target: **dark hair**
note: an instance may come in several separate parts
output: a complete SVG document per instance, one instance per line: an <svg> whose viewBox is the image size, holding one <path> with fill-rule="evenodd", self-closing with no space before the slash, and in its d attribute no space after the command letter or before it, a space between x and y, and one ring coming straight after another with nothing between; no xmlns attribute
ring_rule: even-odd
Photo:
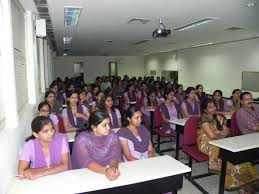
<svg viewBox="0 0 259 194"><path fill-rule="evenodd" d="M225 117L222 123L218 121L220 120L217 119L217 115L218 115L221 116L222 118L222 114L218 113L218 114L217 113L213 115L213 119L217 120L216 121L216 125L218 130L223 130L223 127L225 123L226 119ZM205 111L203 110L206 110L209 103L214 103L214 105L216 105L214 101L211 99L208 98L206 99L202 102L202 112L204 115Z"/></svg>
<svg viewBox="0 0 259 194"><path fill-rule="evenodd" d="M147 96L147 102L148 106L151 106L151 103L150 96L153 92L156 96L156 91L153 89L152 89L148 91Z"/></svg>
<svg viewBox="0 0 259 194"><path fill-rule="evenodd" d="M112 98L113 101L113 96L110 94L105 94L102 98L100 102L99 107L101 111L106 112L105 102L107 98L110 98L108 97ZM114 111L114 104L111 108L112 111Z"/></svg>
<svg viewBox="0 0 259 194"><path fill-rule="evenodd" d="M45 106L48 106L49 110L49 114L51 111L51 106L45 101L43 102L41 102L38 106L38 110L39 112L41 108Z"/></svg>
<svg viewBox="0 0 259 194"><path fill-rule="evenodd" d="M109 116L106 112L100 111L94 111L96 112L92 112L90 115L89 120L88 131L92 132L93 131L92 126L96 126L100 124L104 120L107 118L109 118Z"/></svg>
<svg viewBox="0 0 259 194"><path fill-rule="evenodd" d="M242 92L240 96L240 99L243 100L244 96L247 95L251 95L251 96L253 95L249 92Z"/></svg>
<svg viewBox="0 0 259 194"><path fill-rule="evenodd" d="M137 112L141 110L139 109L135 106L130 106L126 111L123 117L122 121L122 125L125 127L129 125L129 123L128 118L132 118L132 117L136 111Z"/></svg>
<svg viewBox="0 0 259 194"><path fill-rule="evenodd" d="M202 84L198 84L197 86L196 84L196 89L197 91L199 87L202 86L203 88L203 85Z"/></svg>
<svg viewBox="0 0 259 194"><path fill-rule="evenodd" d="M70 91L66 93L66 97L69 98L74 94L77 94L78 95L78 93L75 89L74 91ZM70 103L68 99L67 102L67 106L70 106ZM79 96L78 96L78 100L77 104L79 104Z"/></svg>
<svg viewBox="0 0 259 194"><path fill-rule="evenodd" d="M213 96L217 93L221 94L219 95L222 96L223 96L223 94L221 90L216 90L213 92Z"/></svg>
<svg viewBox="0 0 259 194"><path fill-rule="evenodd" d="M205 99L202 103L201 107L202 111L201 109L202 113L205 113L205 111L207 108L208 104L213 102L215 106L215 103L212 99L209 98Z"/></svg>
<svg viewBox="0 0 259 194"><path fill-rule="evenodd" d="M165 100L166 100L166 96L170 93L172 92L175 93L173 89L174 88L165 88L164 93Z"/></svg>
<svg viewBox="0 0 259 194"><path fill-rule="evenodd" d="M32 132L37 133L38 133L42 130L44 126L50 123L52 124L53 127L53 125L52 120L48 117L42 116L38 116L34 118L31 124L31 126ZM30 137L26 138L25 142L26 140L26 142L32 139L35 139L35 137L33 134Z"/></svg>
<svg viewBox="0 0 259 194"><path fill-rule="evenodd" d="M195 91L195 88L193 87L188 87L185 92L186 96L185 98L187 99L189 94L190 94L191 91Z"/></svg>
<svg viewBox="0 0 259 194"><path fill-rule="evenodd" d="M50 90L46 92L45 95L45 99L51 94L53 94L55 97L55 93L52 91Z"/></svg>
<svg viewBox="0 0 259 194"><path fill-rule="evenodd" d="M237 92L239 91L240 92L242 91L239 89L235 89L232 91L232 95L233 95Z"/></svg>
<svg viewBox="0 0 259 194"><path fill-rule="evenodd" d="M176 87L176 93L178 91L179 87L182 87L183 89L183 85L182 84L178 84Z"/></svg>

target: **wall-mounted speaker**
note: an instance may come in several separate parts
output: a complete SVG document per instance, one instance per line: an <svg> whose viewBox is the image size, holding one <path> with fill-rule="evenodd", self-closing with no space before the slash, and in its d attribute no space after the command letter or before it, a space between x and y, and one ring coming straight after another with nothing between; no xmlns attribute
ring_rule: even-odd
<svg viewBox="0 0 259 194"><path fill-rule="evenodd" d="M46 37L46 20L44 19L37 19L36 22L36 36L41 38Z"/></svg>

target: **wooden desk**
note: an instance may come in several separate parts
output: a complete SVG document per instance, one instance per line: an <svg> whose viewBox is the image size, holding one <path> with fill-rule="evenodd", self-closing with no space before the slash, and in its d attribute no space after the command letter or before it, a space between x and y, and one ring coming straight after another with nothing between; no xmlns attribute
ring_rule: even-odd
<svg viewBox="0 0 259 194"><path fill-rule="evenodd" d="M119 128L114 128L110 130L114 131L116 133L121 129Z"/></svg>
<svg viewBox="0 0 259 194"><path fill-rule="evenodd" d="M60 194L91 193L91 194L95 193L126 194L139 194L150 193L154 194L159 193L163 193L171 191L177 192L177 189L182 188L183 178L183 174L191 172L190 168L169 156L165 155L166 156L155 157L150 159L133 161L120 164L119 168L121 175L116 181L109 181L103 174L99 174L86 169L72 170L57 174L43 177L33 181L27 180L19 180L18 178L14 178L13 183L8 193L6 194Z"/></svg>
<svg viewBox="0 0 259 194"><path fill-rule="evenodd" d="M172 120L168 121L172 124L175 124L176 126L176 130L175 128L176 134L176 145L175 158L177 161L179 157L180 141L180 134L183 134L184 130L184 126L187 120L188 119L175 119L177 120Z"/></svg>
<svg viewBox="0 0 259 194"><path fill-rule="evenodd" d="M259 158L259 133L255 133L253 134L243 135L234 137L226 138L218 140L210 141L209 143L220 148L219 156L222 160L222 164L221 171L219 189L219 194L223 194L224 192L224 185L225 181L226 169L227 162L229 162L235 165L246 162L249 162Z"/></svg>

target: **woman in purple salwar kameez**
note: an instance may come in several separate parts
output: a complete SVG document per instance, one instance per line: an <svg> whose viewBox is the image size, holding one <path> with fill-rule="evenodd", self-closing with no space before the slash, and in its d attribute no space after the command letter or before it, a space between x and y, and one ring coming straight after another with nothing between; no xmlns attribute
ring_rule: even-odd
<svg viewBox="0 0 259 194"><path fill-rule="evenodd" d="M124 121L125 128L121 128L118 132L119 137L121 146L123 151L123 157L124 161L140 160L152 157L154 156L154 152L153 147L151 141L151 137L150 133L147 128L142 125L141 124L141 120L142 114L139 109L138 109L134 106L129 107L126 112L126 117Z"/></svg>
<svg viewBox="0 0 259 194"><path fill-rule="evenodd" d="M122 126L121 120L121 116L120 111L116 108L114 107L113 102L113 98L111 94L106 94L101 100L101 102L99 108L101 111L105 112L109 115L110 119L110 128L112 129L117 128L121 128Z"/></svg>
<svg viewBox="0 0 259 194"><path fill-rule="evenodd" d="M191 87L188 87L186 90L186 95L187 99L182 102L181 107L182 115L184 118L188 118L192 116L199 115L200 115L200 105L196 98L195 88Z"/></svg>
<svg viewBox="0 0 259 194"><path fill-rule="evenodd" d="M110 180L115 180L119 177L120 173L118 169L119 163L122 157L121 148L119 142L118 136L110 129L110 122L109 115L103 112L98 111L91 113L89 120L89 132L84 131L79 134L76 138L73 146L72 159L72 165L73 169L87 168L95 172L103 174Z"/></svg>
<svg viewBox="0 0 259 194"><path fill-rule="evenodd" d="M70 162L68 142L67 136L63 134L56 133L51 120L49 117L42 116L38 116L32 121L31 126L33 133L33 135L26 139L26 142L21 149L18 170L18 174L21 179L31 179L31 180L39 178L43 176L49 175L57 173L68 170Z"/></svg>

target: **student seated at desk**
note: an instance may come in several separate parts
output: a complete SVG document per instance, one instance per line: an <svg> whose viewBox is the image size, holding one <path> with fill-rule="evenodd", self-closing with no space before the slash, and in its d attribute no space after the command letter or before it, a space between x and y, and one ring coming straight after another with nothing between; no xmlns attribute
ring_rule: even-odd
<svg viewBox="0 0 259 194"><path fill-rule="evenodd" d="M181 105L181 108L182 114L184 118L188 118L195 115L200 115L200 105L196 98L195 88L191 87L188 87L186 90L186 100L183 101Z"/></svg>
<svg viewBox="0 0 259 194"><path fill-rule="evenodd" d="M150 111L146 110L146 109L150 108L154 108L154 109L158 106L160 105L160 101L158 97L157 98L155 90L150 90L147 95L148 96L144 97L143 102L143 106L141 108L141 112L144 114L142 115L146 128L150 129L151 118Z"/></svg>
<svg viewBox="0 0 259 194"><path fill-rule="evenodd" d="M31 180L39 178L43 176L49 175L57 173L68 170L69 164L69 153L68 140L66 135L55 132L52 122L49 117L42 116L38 116L32 121L31 126L33 132L32 136L28 137L20 152L20 156L18 170L18 174L21 179L31 179Z"/></svg>
<svg viewBox="0 0 259 194"><path fill-rule="evenodd" d="M129 83L126 88L126 90L123 95L124 99L124 108L126 111L129 106L130 106L129 103L134 102L138 101L137 100L137 93L136 93L134 85L131 83Z"/></svg>
<svg viewBox="0 0 259 194"><path fill-rule="evenodd" d="M109 115L110 119L110 128L112 129L116 128L120 128L122 127L121 116L120 111L116 108L115 108L113 104L113 100L112 95L108 94L101 99L100 107L99 105L100 112L101 111L105 112Z"/></svg>
<svg viewBox="0 0 259 194"><path fill-rule="evenodd" d="M208 98L207 94L203 91L203 85L202 84L198 84L197 86L196 84L196 99L201 105L203 101Z"/></svg>
<svg viewBox="0 0 259 194"><path fill-rule="evenodd" d="M161 105L161 113L163 121L162 124L162 130L169 134L170 133L174 133L174 132L176 128L175 124L172 124L168 121L177 119L179 118L179 114L176 107L174 103L174 92L172 88L171 89L167 89L164 91L165 97L166 100L164 104Z"/></svg>
<svg viewBox="0 0 259 194"><path fill-rule="evenodd" d="M89 115L88 109L83 105L81 105L77 102L79 101L78 97L78 93L75 91L74 91L70 93L67 93L67 97L68 103L67 101L68 107L63 110L62 115L64 125L66 132L79 131L85 126L85 122L88 120L90 113Z"/></svg>
<svg viewBox="0 0 259 194"><path fill-rule="evenodd" d="M100 90L96 92L95 95L95 100L92 102L91 107L91 112L95 112L95 111L99 110L99 106L102 98L104 96L104 92Z"/></svg>
<svg viewBox="0 0 259 194"><path fill-rule="evenodd" d="M241 107L237 112L236 117L238 126L242 134L247 134L252 133L259 132L259 111L254 108L253 105L253 98L251 93L249 92L243 92L240 97L241 99Z"/></svg>
<svg viewBox="0 0 259 194"><path fill-rule="evenodd" d="M229 129L225 126L226 121L224 118L216 114L216 107L214 102L210 99L206 99L202 105L202 109L204 113L199 120L199 125L197 142L199 150L205 154L209 155L209 167L210 171L214 172L219 174L221 169L221 159L218 158L219 152L219 148L209 144L209 141L225 138L229 133ZM225 189L230 190L251 189L250 184L258 178L256 170L251 163L243 163L238 165L234 165L230 163L227 163L226 177L225 184Z"/></svg>
<svg viewBox="0 0 259 194"><path fill-rule="evenodd" d="M89 120L89 132L84 131L79 134L75 139L72 155L72 165L73 169L88 168L93 171L99 173L104 174L110 180L114 180L118 178L120 174L118 167L120 161L122 157L121 154L121 148L119 142L118 136L111 130L109 125L110 123L109 115L103 112L98 111L91 113Z"/></svg>
<svg viewBox="0 0 259 194"><path fill-rule="evenodd" d="M233 113L233 112L237 111L240 107L240 100L241 90L239 89L235 89L232 91L232 95L226 102L226 111Z"/></svg>
<svg viewBox="0 0 259 194"><path fill-rule="evenodd" d="M59 124L58 126L59 121L56 115L55 114L51 114L50 112L50 108L51 109L49 104L46 102L41 102L38 106L39 116L43 116L48 117L50 118L53 124L54 128L57 133L59 132Z"/></svg>
<svg viewBox="0 0 259 194"><path fill-rule="evenodd" d="M151 141L151 137L150 133L147 129L147 128L142 125L141 124L142 118L141 120L142 114L135 106L132 106L127 109L126 114L124 121L125 128L121 128L117 133L119 137L121 146L122 148L124 161L140 160L143 159L149 158L154 156L154 152L153 147Z"/></svg>
<svg viewBox="0 0 259 194"><path fill-rule="evenodd" d="M62 111L62 104L57 102L56 100L56 96L54 92L52 91L47 91L45 94L45 101L50 105L51 109L51 113L56 114L60 114Z"/></svg>
<svg viewBox="0 0 259 194"><path fill-rule="evenodd" d="M223 96L223 94L221 90L215 90L213 93L213 94L212 98L216 106L216 111L221 112L226 112L225 107L225 103L222 96Z"/></svg>

